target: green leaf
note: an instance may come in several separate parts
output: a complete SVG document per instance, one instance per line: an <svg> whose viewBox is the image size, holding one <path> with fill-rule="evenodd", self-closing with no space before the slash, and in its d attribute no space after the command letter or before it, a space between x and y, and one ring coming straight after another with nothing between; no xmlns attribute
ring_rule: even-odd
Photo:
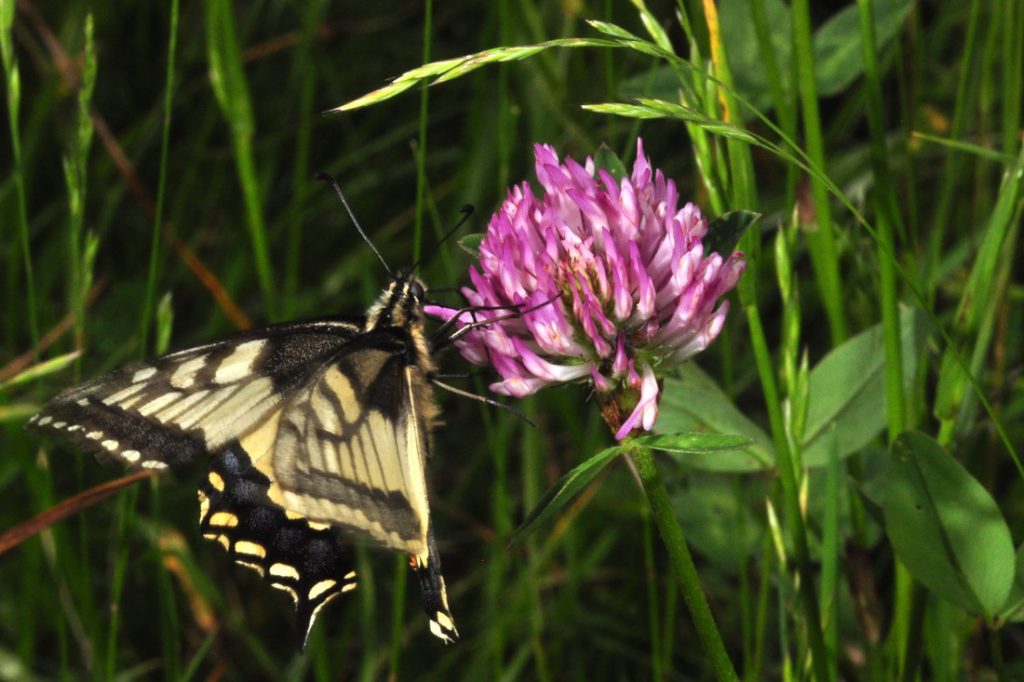
<svg viewBox="0 0 1024 682"><path fill-rule="evenodd" d="M728 46L728 55L734 90L754 108L761 111L769 111L774 105L768 80L751 15L750 0L719 0L718 13L722 43ZM623 96L629 98L647 97L674 101L683 85L676 69L671 64L653 68L622 81L619 92ZM783 87L791 91L790 67L792 56L792 22L788 5L780 0L762 0L767 23L772 27L772 47L782 71ZM742 106L739 113L745 120L754 116L751 107Z"/></svg>
<svg viewBox="0 0 1024 682"><path fill-rule="evenodd" d="M843 459L862 449L885 428L886 404L884 381L884 352L881 326L878 325L847 341L828 354L810 373L808 410L803 446L803 465L809 468L826 465L832 441L831 430L834 426L838 458ZM670 433L698 431L715 434L733 434L750 438L753 444L738 450L686 457L686 464L702 470L744 472L762 470L774 465L774 452L770 438L760 427L737 409L729 397L693 363L687 363L681 371L679 379L666 378L657 431ZM917 360L926 339L923 314L915 309L905 309L901 316L902 355L904 379L908 387L913 383L917 368Z"/></svg>
<svg viewBox="0 0 1024 682"><path fill-rule="evenodd" d="M1016 561L1015 576L1012 588L1000 617L1005 620L1013 622L1020 622L1024 621L1024 544L1017 548L1016 557Z"/></svg>
<svg viewBox="0 0 1024 682"><path fill-rule="evenodd" d="M897 556L914 577L938 595L974 613L991 619L1005 604L1014 579L1015 557L1009 529L994 499L967 471L932 438L920 432L911 431L900 435L893 444L886 478L884 507L887 533Z"/></svg>
<svg viewBox="0 0 1024 682"><path fill-rule="evenodd" d="M169 290L161 299L158 305L156 313L156 338L154 347L157 354L161 355L167 352L171 340L173 324L173 308L172 295Z"/></svg>
<svg viewBox="0 0 1024 682"><path fill-rule="evenodd" d="M719 0L718 12L722 42L729 47L728 55L736 91L760 111L768 111L775 105L751 15L750 0ZM857 3L851 3L824 23L814 36L814 58L815 78L820 95L836 94L849 86L864 70ZM762 0L766 22L772 29L771 38L772 48L781 71L783 90L791 92L793 48L791 11L787 3L780 0ZM901 31L914 0L873 0L876 43L880 49L892 41ZM671 100L678 87L678 80L669 66L664 66L652 78L647 75L634 77L623 84L623 92L632 96L642 95ZM741 113L745 119L751 117L751 111L744 106Z"/></svg>
<svg viewBox="0 0 1024 682"><path fill-rule="evenodd" d="M714 453L745 448L754 443L750 437L721 434L713 434L698 432L655 434L641 436L635 439L639 443L653 449L673 454L691 454Z"/></svg>
<svg viewBox="0 0 1024 682"><path fill-rule="evenodd" d="M720 0L718 13L723 44L728 46L728 56L735 89L755 107L763 112L773 108L774 103L750 8L750 0ZM766 23L771 27L771 45L780 69L783 89L792 92L792 20L789 5L781 0L762 0ZM741 114L748 119L752 114L746 107L741 107Z"/></svg>
<svg viewBox="0 0 1024 682"><path fill-rule="evenodd" d="M486 235L486 233L473 233L460 238L457 242L462 249L475 258L480 258L480 246Z"/></svg>
<svg viewBox="0 0 1024 682"><path fill-rule="evenodd" d="M856 3L852 3L833 16L814 33L814 53L815 75L819 95L826 96L839 93L863 73L864 68L862 36L859 24L859 9ZM914 4L914 0L873 0L873 16L877 47L880 49L896 37Z"/></svg>
<svg viewBox="0 0 1024 682"><path fill-rule="evenodd" d="M81 355L81 351L72 351L72 352L44 361L27 368L11 378L0 383L0 390L9 388L35 380L44 376L58 372L70 365Z"/></svg>
<svg viewBox="0 0 1024 682"><path fill-rule="evenodd" d="M864 509L868 516L876 523L880 526L884 526L884 512L883 507L872 493L865 486L863 482L851 479L848 484L853 492L857 494Z"/></svg>
<svg viewBox="0 0 1024 682"><path fill-rule="evenodd" d="M949 150L956 151L975 156L981 159L993 161L1007 167L1012 166L1016 160L1014 156L982 145L961 140L924 133L916 130L912 135L912 139L939 145Z"/></svg>
<svg viewBox="0 0 1024 682"><path fill-rule="evenodd" d="M808 467L825 466L832 440L830 430L835 425L839 458L847 457L864 447L885 428L887 403L884 381L884 341L881 325L877 325L837 346L815 366L810 375L808 410L803 440L803 464ZM917 309L906 308L901 311L901 341L904 382L906 387L912 386L917 369L917 361L926 339L924 315Z"/></svg>
<svg viewBox="0 0 1024 682"><path fill-rule="evenodd" d="M1013 245L1020 231L1020 205L1024 190L1024 148L1022 148L1014 166L1004 173L998 192L998 198L981 231L983 237L965 284L962 288L952 327L955 331L952 342L943 350L933 414L940 420L947 423L966 422L972 399L965 406L964 401L968 390L973 384L978 392L982 390L977 383L986 347L991 341L999 307L1000 293L1010 276L1002 265L1007 253L1012 253ZM1006 436L1000 433L1009 451L1014 451ZM970 346L967 339L976 338L973 351L969 351Z"/></svg>
<svg viewBox="0 0 1024 682"><path fill-rule="evenodd" d="M32 403L10 403L12 404L0 405L0 423L23 421L39 411L41 405Z"/></svg>
<svg viewBox="0 0 1024 682"><path fill-rule="evenodd" d="M592 157L597 169L603 169L609 173L615 180L620 181L630 174L621 160L613 150L603 142Z"/></svg>
<svg viewBox="0 0 1024 682"><path fill-rule="evenodd" d="M707 235L704 239L705 253L715 252L726 258L731 255L741 237L746 230L761 218L761 214L752 211L742 210L738 210L725 213L710 221Z"/></svg>
<svg viewBox="0 0 1024 682"><path fill-rule="evenodd" d="M686 464L700 470L738 472L763 471L773 466L775 457L770 437L755 423L740 412L719 386L694 363L683 364L678 378L665 378L657 431L671 433L700 431L709 434L726 434L748 438L752 444L741 449L701 454L690 454L685 459Z"/></svg>
<svg viewBox="0 0 1024 682"><path fill-rule="evenodd" d="M622 452L621 447L617 445L601 451L573 469L546 491L539 502L512 536L510 542L519 543L540 526L546 522L568 503L614 459Z"/></svg>
<svg viewBox="0 0 1024 682"><path fill-rule="evenodd" d="M693 548L715 566L717 570L733 576L742 570L750 556L756 554L766 531L762 520L764 499L769 481L744 479L737 477L698 473L687 477L687 486L672 493L672 504L687 539Z"/></svg>
<svg viewBox="0 0 1024 682"><path fill-rule="evenodd" d="M251 136L255 127L251 98L241 58L241 52L235 26L235 18L230 5L223 0L211 0L206 3L207 51L210 85L232 131L233 135Z"/></svg>
<svg viewBox="0 0 1024 682"><path fill-rule="evenodd" d="M12 28L15 12L15 0L0 0L0 31L7 33ZM5 38L5 56L7 48L6 37Z"/></svg>
<svg viewBox="0 0 1024 682"><path fill-rule="evenodd" d="M750 10L750 0L719 0L718 12L722 42L729 47L728 53L735 91L755 109L766 112L775 106ZM814 36L814 58L815 78L820 95L831 95L841 92L863 73L864 67L857 3L852 3L824 23ZM781 0L762 0L766 22L772 29L771 40L772 48L781 71L782 87L786 92L792 92L792 21L790 7ZM630 98L646 97L674 101L681 86L678 74L671 65L663 65L625 80L620 85L620 95ZM876 43L881 50L901 32L914 0L873 0ZM749 119L754 113L745 105L740 112L744 119Z"/></svg>

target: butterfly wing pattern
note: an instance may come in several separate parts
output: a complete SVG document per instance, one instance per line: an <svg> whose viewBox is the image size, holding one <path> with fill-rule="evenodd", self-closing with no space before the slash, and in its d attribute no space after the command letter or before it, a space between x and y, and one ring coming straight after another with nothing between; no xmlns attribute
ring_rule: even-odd
<svg viewBox="0 0 1024 682"><path fill-rule="evenodd" d="M85 448L134 468L181 468L204 456L211 464L199 491L201 533L222 545L236 562L252 569L294 598L303 644L320 609L331 599L357 586L352 539L407 553L420 581L432 633L448 643L457 638L432 533L424 470L436 411L429 382L435 371L422 319L423 285L415 277L398 274L364 319L336 318L276 325L166 355L147 365L124 368L61 393L28 422L31 427L68 437Z"/></svg>

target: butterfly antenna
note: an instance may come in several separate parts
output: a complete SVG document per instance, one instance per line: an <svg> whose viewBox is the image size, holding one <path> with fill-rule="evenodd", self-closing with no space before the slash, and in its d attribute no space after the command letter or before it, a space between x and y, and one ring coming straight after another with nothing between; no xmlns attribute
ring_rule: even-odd
<svg viewBox="0 0 1024 682"><path fill-rule="evenodd" d="M467 222L475 210L474 205L466 204L461 207L460 211L463 215L456 225L452 228L435 244L430 252L421 258L412 266L411 271L415 271L419 265L427 261L436 254L441 246Z"/></svg>
<svg viewBox="0 0 1024 682"><path fill-rule="evenodd" d="M315 174L315 179L325 182L333 188L351 219L353 223L360 235L378 258L386 270L390 275L391 270L383 257L374 244L368 237L364 231L349 205L339 185L333 176L325 172L321 171Z"/></svg>

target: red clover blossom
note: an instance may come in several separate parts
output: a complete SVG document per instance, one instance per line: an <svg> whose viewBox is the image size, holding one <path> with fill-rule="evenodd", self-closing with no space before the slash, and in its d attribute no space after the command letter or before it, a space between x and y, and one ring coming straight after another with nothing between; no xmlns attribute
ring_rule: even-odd
<svg viewBox="0 0 1024 682"><path fill-rule="evenodd" d="M469 331L455 343L464 357L474 364L494 367L503 379L489 387L497 393L521 398L551 384L589 379L593 384L605 418L620 441L637 428L650 430L657 419L660 387L656 377L707 347L722 330L730 302L718 300L735 286L745 266L740 251L724 259L717 253L706 254L703 242L709 226L698 207L689 202L677 210L678 188L658 170L652 170L639 139L632 175L617 182L605 169L596 169L591 157L582 165L568 157L562 164L551 145L535 144L536 175L545 192L539 199L527 181L511 189L501 208L491 218L479 251L479 265L470 267L471 286L462 289L470 306L515 306L528 312L510 317L507 311L478 311L460 316L457 326L488 319L505 318ZM446 321L457 313L453 308L428 305L427 312Z"/></svg>

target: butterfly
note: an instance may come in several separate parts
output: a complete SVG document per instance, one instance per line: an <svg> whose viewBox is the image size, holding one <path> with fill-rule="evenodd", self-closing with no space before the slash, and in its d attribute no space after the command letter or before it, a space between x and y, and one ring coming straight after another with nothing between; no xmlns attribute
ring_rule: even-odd
<svg viewBox="0 0 1024 682"><path fill-rule="evenodd" d="M203 536L222 545L234 561L258 572L273 587L287 592L294 600L303 647L320 610L333 598L358 587L352 539L407 554L420 583L431 632L448 644L459 637L449 605L430 518L425 471L431 432L439 415L430 384L436 372L431 341L425 333L423 306L427 290L417 276L399 271L363 318L328 318L274 325L164 355L149 363L123 368L58 394L28 424L33 428L67 437L79 445L132 468L160 470L185 468L196 460L209 460L209 470L199 489L199 524Z"/></svg>

